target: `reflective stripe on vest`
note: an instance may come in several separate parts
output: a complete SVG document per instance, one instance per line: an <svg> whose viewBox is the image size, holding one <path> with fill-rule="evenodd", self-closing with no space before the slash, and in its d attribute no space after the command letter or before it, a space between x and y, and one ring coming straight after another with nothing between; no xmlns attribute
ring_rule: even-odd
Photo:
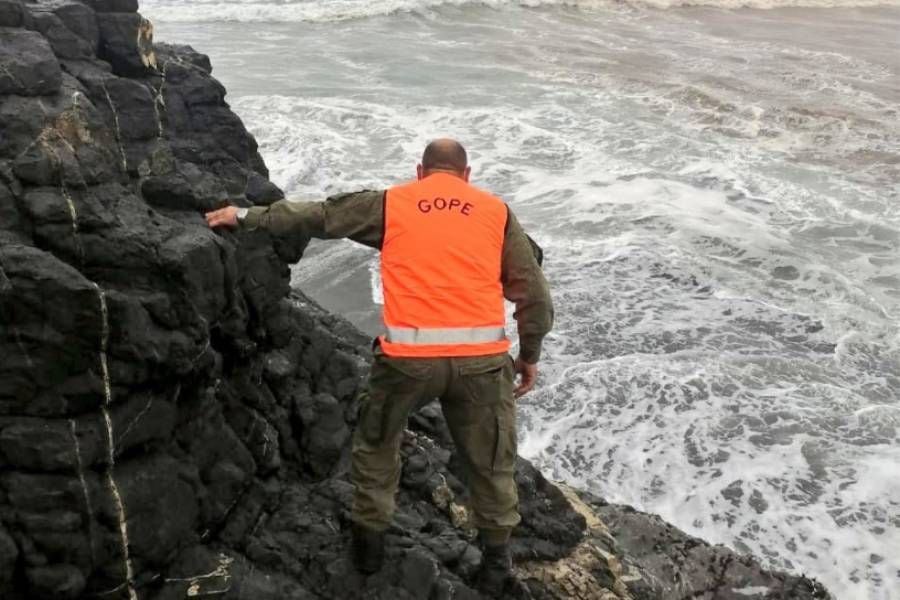
<svg viewBox="0 0 900 600"><path fill-rule="evenodd" d="M505 204L497 198L450 174L435 173L421 180L392 188L385 195L384 211L385 229L381 255L381 271L384 296L384 322L386 335L381 338L382 349L388 356L413 357L468 356L490 355L507 351L510 344L505 335L505 306L500 278L503 244L508 213Z"/></svg>
<svg viewBox="0 0 900 600"><path fill-rule="evenodd" d="M420 329L393 327L387 327L385 338L389 343L417 345L450 344L477 344L502 341L506 339L504 327L445 328Z"/></svg>

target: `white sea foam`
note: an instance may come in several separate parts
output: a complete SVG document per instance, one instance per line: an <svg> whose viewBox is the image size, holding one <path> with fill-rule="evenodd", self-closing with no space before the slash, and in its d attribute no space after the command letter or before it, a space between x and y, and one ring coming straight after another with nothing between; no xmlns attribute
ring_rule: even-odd
<svg viewBox="0 0 900 600"><path fill-rule="evenodd" d="M749 587L737 588L733 588L732 591L733 593L746 596L760 596L764 597L770 591L768 587L762 586L747 586Z"/></svg>
<svg viewBox="0 0 900 600"><path fill-rule="evenodd" d="M844 7L897 6L900 0L338 0L322 1L298 0L282 2L252 2L213 0L144 0L141 5L142 12L153 20L176 22L207 22L228 21L251 22L332 22L388 15L405 12L423 12L443 7L482 6L498 9L512 7L534 8L559 6L586 9L607 8L621 6L648 7L660 9L671 9L685 7L709 7L730 9L745 8L770 9L789 7L825 8Z"/></svg>

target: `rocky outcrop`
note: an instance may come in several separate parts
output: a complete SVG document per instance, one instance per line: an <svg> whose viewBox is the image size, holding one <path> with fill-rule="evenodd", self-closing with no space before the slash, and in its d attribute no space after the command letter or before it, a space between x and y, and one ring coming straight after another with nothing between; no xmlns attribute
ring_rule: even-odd
<svg viewBox="0 0 900 600"><path fill-rule="evenodd" d="M227 202L243 206L272 203L283 195L269 180L255 142L226 104L224 88L211 76L210 60L187 47L152 43L152 26L138 14L136 0L0 0L0 599L89 598L166 600L198 596L261 600L316 598L477 598L468 583L480 557L468 524L462 476L438 408L430 405L412 419L402 447L405 460L397 519L389 534L388 567L365 579L348 565L348 442L356 414L355 398L370 359L367 339L290 288L288 265L301 257L306 240L274 239L263 233L213 233L204 224L202 212ZM536 598L621 598L722 597L715 585L771 586L773 597L825 597L809 580L766 573L722 549L709 549L646 517L655 550L647 549L631 514L553 486L525 461L519 461L523 522L513 543L519 572ZM598 514L616 526L607 530Z"/></svg>

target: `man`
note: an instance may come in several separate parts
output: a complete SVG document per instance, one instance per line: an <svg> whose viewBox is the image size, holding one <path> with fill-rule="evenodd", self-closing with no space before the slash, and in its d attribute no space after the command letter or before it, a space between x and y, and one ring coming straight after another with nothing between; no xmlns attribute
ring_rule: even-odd
<svg viewBox="0 0 900 600"><path fill-rule="evenodd" d="M366 574L379 570L383 562L384 532L390 524L400 475L399 447L408 415L428 399L440 398L445 419L467 470L474 524L478 527L484 556L477 583L483 592L499 597L510 576L509 535L520 519L514 473L516 455L515 399L535 386L542 340L552 325L553 311L548 289L530 241L505 203L468 183L471 171L464 148L455 140L439 139L429 144L417 169L417 180L382 192L367 191L337 196L323 203L277 202L271 206L246 209L227 207L207 214L208 225L266 229L276 235L299 235L331 239L345 237L381 251L385 334L378 338L366 394L361 397L360 416L353 440L351 477L355 487L353 510L353 556L356 567ZM504 297L515 303L521 352L515 362L507 353L510 344L505 335Z"/></svg>

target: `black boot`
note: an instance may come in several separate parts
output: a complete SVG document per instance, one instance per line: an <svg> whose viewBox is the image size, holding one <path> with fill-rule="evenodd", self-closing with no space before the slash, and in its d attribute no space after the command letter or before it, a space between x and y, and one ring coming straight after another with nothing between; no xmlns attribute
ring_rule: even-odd
<svg viewBox="0 0 900 600"><path fill-rule="evenodd" d="M512 577L512 562L508 544L501 545L484 545L481 565L476 577L476 586L481 593L492 598L504 598L504 591Z"/></svg>
<svg viewBox="0 0 900 600"><path fill-rule="evenodd" d="M373 574L381 569L384 557L384 539L385 535L383 531L376 531L358 524L353 524L352 531L352 556L354 564L357 570L365 574Z"/></svg>

